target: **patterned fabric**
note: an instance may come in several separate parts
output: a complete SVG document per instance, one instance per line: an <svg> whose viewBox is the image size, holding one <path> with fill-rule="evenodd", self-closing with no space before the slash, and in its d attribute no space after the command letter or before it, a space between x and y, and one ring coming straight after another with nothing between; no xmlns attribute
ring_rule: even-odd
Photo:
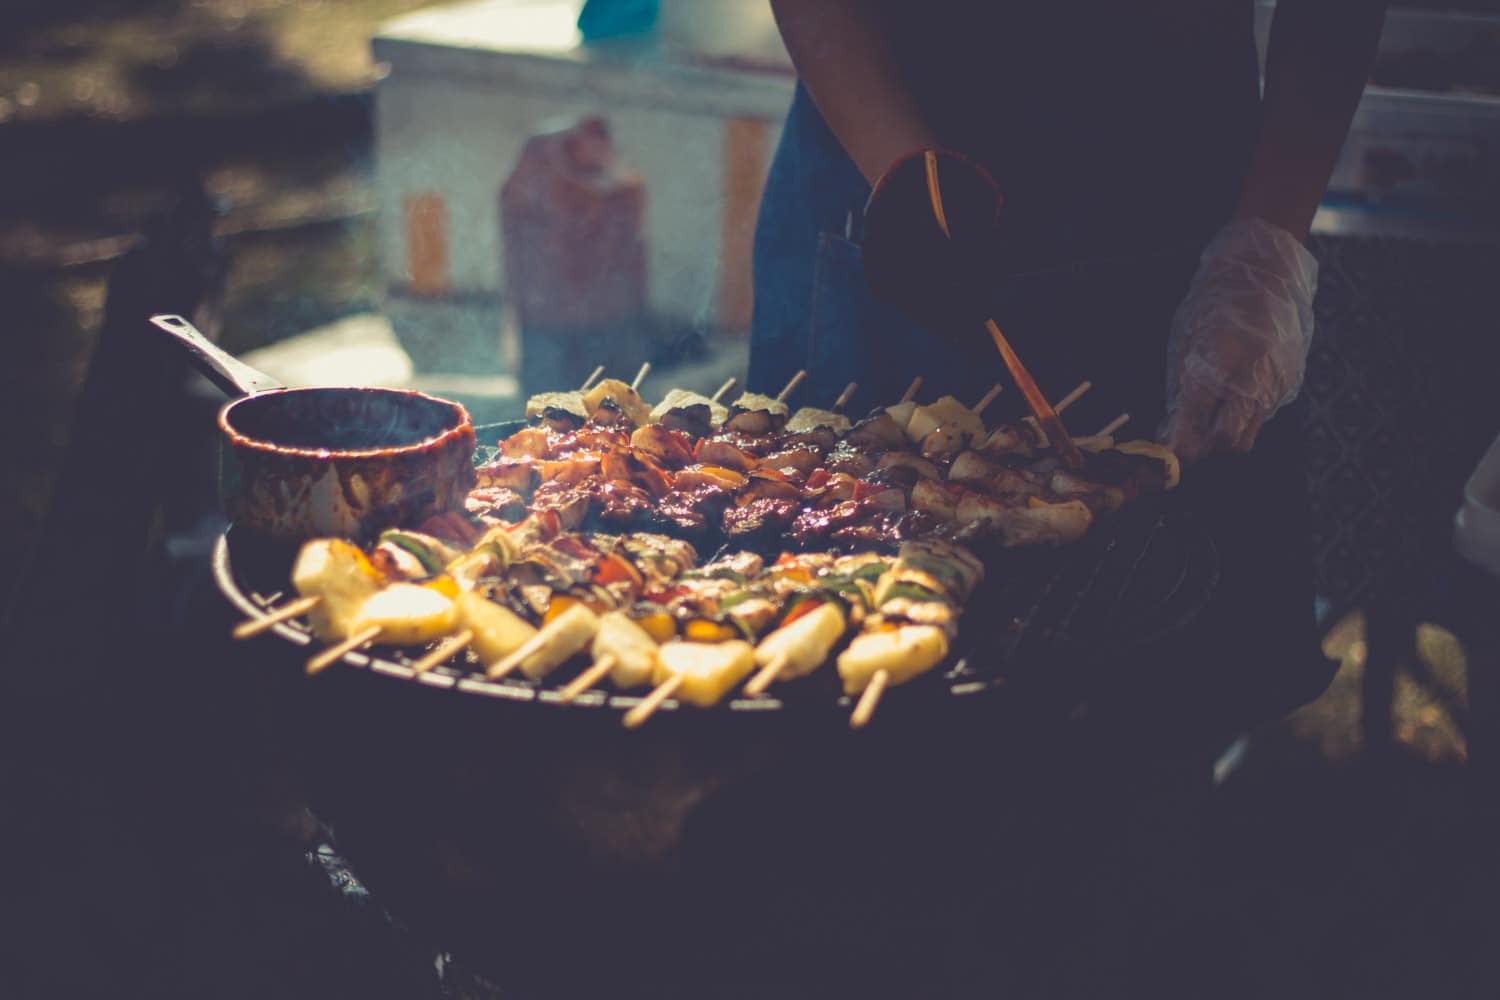
<svg viewBox="0 0 1500 1000"><path fill-rule="evenodd" d="M1451 550L1452 521L1464 482L1483 451L1500 431L1500 393L1495 386L1500 343L1500 249L1391 238L1318 238L1312 246L1321 263L1320 287L1315 306L1317 327L1303 392L1309 407L1307 454L1317 586L1327 621L1374 598L1430 603Z"/></svg>

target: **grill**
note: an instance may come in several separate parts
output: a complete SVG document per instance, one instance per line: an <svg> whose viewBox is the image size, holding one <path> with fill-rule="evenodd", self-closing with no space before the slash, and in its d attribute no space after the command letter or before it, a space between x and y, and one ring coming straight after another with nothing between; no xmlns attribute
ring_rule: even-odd
<svg viewBox="0 0 1500 1000"><path fill-rule="evenodd" d="M965 698L989 692L1030 690L1083 680L1134 651L1150 649L1188 627L1207 601L1219 576L1214 544L1174 493L1143 500L1099 523L1082 542L1062 549L979 551L987 567L985 581L968 602L950 665L903 687L893 704ZM224 595L246 617L261 617L287 599L287 575L295 551L229 528L219 539L212 559L215 578ZM418 674L413 659L397 648L346 653L343 663L379 677L503 701L564 707L559 693L571 675L544 686L517 679L489 680L461 660ZM756 698L730 698L709 712L751 714L785 710L848 710L851 700L841 692L835 672L825 668ZM641 696L595 690L577 698L568 708L625 710L639 703ZM276 625L272 632L294 647L308 647L314 639L299 621ZM478 428L479 440L493 440L515 431L518 423ZM680 706L670 699L662 708L669 712Z"/></svg>

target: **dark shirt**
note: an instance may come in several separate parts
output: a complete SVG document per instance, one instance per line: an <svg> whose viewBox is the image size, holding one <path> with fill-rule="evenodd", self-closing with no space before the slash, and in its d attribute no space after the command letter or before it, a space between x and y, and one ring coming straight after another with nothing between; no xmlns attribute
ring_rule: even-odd
<svg viewBox="0 0 1500 1000"><path fill-rule="evenodd" d="M871 5L892 40L909 85L944 143L975 155L996 173L1007 199L1007 223L1036 266L1205 239L1232 208L1254 136L1259 101L1252 0L1037 0L1005 3L982 0L877 0Z"/></svg>

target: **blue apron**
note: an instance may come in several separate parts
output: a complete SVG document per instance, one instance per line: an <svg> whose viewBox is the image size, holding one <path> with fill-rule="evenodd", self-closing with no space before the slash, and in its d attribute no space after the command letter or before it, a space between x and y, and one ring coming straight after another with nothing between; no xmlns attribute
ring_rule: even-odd
<svg viewBox="0 0 1500 1000"><path fill-rule="evenodd" d="M851 380L860 386L848 411L856 415L897 399L916 375L924 377L922 400L950 393L971 404L998 382L1006 386L990 417L1017 417L1026 411L997 354L976 337L976 351L965 351L917 327L872 297L861 269L858 241L861 213L870 188L799 85L769 176L755 238L755 302L748 386L772 393L801 368L809 375L795 403L827 406ZM1208 670L1224 699L1246 708L1267 693L1266 682L1274 677L1282 681L1270 698L1288 708L1317 694L1331 678L1331 669L1317 649L1302 444L1302 406L1294 403L1266 425L1252 454L1210 460L1188 471L1182 490L1219 547L1222 581L1204 617L1204 632L1222 644L1201 654L1224 667ZM1171 317L1192 276L1203 239L1186 237L1195 227L1185 223L1154 249L1008 276L994 290L993 315L1049 399L1058 399L1085 378L1095 387L1066 414L1073 433L1092 433L1123 411L1133 416L1126 435L1153 438L1164 414L1165 342ZM1052 232L1089 228L1058 198Z"/></svg>

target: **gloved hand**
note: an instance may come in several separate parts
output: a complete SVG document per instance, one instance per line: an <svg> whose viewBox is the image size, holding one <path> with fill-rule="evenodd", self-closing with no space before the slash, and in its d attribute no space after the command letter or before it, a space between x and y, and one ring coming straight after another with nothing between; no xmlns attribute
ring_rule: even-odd
<svg viewBox="0 0 1500 1000"><path fill-rule="evenodd" d="M1251 219L1229 223L1207 244L1188 292L1173 318L1168 345L1167 411L1163 440L1185 461L1251 448L1263 423L1300 391L1313 331L1312 303L1317 281L1318 262L1293 235L1263 220Z"/></svg>
<svg viewBox="0 0 1500 1000"><path fill-rule="evenodd" d="M998 224L1003 201L996 181L982 166L960 153L934 149L947 233L936 218L928 188L924 150L918 150L894 162L876 183L866 206L862 250L863 267L873 295L928 331L963 342L979 337L988 345L982 326L990 308L989 298L1000 270Z"/></svg>

